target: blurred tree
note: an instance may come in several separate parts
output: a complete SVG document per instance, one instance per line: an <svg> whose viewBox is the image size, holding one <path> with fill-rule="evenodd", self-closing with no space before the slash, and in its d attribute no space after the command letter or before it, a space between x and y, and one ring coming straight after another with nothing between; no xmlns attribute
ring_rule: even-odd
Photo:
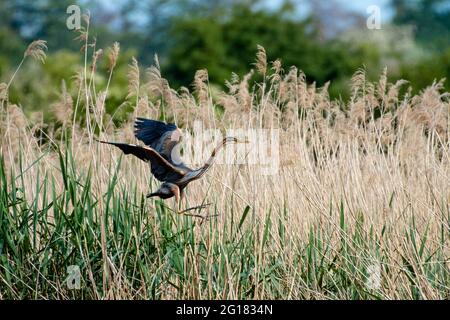
<svg viewBox="0 0 450 320"><path fill-rule="evenodd" d="M450 84L448 80L450 78L450 46L444 51L427 58L408 64L401 65L400 77L404 79L408 79L412 88L417 92L426 87L431 85L435 80L438 81L446 77L447 81L444 83L446 90L450 90Z"/></svg>
<svg viewBox="0 0 450 320"><path fill-rule="evenodd" d="M194 19L181 19L175 22L171 30L171 41L173 44L169 50L168 55L168 60L164 65L164 74L168 77L172 84L188 86L192 81L195 70L207 68L212 81L217 82L224 80L227 76L229 62L224 45L224 41L222 31L222 27L211 18L196 18Z"/></svg>
<svg viewBox="0 0 450 320"><path fill-rule="evenodd" d="M271 11L256 8L257 0L249 4L237 3L223 11L215 11L209 15L201 14L180 18L173 18L173 25L169 36L170 42L167 63L163 65L163 72L175 86L186 85L191 83L196 70L206 68L211 82L223 84L225 79L230 78L232 72L242 75L246 73L255 59L257 44L261 45L266 49L268 62L280 58L285 67L296 66L304 71L309 81L316 81L319 86L330 80L342 81L349 78L359 67L372 61L375 54L363 48L350 49L345 45L331 39L319 39L318 32L312 19L295 19L290 17L293 8L289 2L277 9ZM338 94L337 90L332 90L333 94Z"/></svg>
<svg viewBox="0 0 450 320"><path fill-rule="evenodd" d="M415 26L416 36L417 40L424 46L432 50L445 51L450 45L450 0L418 0L414 1L408 0L392 0L392 5L395 10L395 15L392 21L397 24L407 24Z"/></svg>
<svg viewBox="0 0 450 320"><path fill-rule="evenodd" d="M413 26L416 40L427 54L419 59L412 59L406 63L401 63L400 68L399 77L409 80L411 86L416 92L425 87L430 85L434 80L439 80L443 78L450 79L450 0L418 0L414 1L398 0L392 0L392 5L395 10L395 15L392 21L396 24ZM444 83L448 91L450 88L450 84L448 80Z"/></svg>
<svg viewBox="0 0 450 320"><path fill-rule="evenodd" d="M33 1L19 0L4 0L4 5L8 10L10 17L5 21L1 22L1 24L9 25L9 27L27 42L37 39L44 39L48 41L49 48L60 48L70 46L73 36L66 27L66 21L67 15L66 10L68 6L78 2L70 0L37 0Z"/></svg>
<svg viewBox="0 0 450 320"><path fill-rule="evenodd" d="M96 49L109 47L115 40L121 43L122 59L116 70L108 99L109 111L122 105L120 110L128 110L123 105L126 94L126 71L131 55L136 56L141 64L150 65L156 52L159 56L163 74L175 86L190 86L196 70L208 68L210 83L222 86L234 71L241 76L249 71L255 59L257 44L266 48L268 62L280 58L285 69L293 65L304 71L309 82L315 81L318 87L331 80L330 93L333 97L348 96L348 83L351 76L361 66L366 65L367 74L372 80L378 76L384 65L388 65L391 80L402 77L410 81L413 87L418 90L431 83L433 79L449 76L450 0L390 0L395 11L394 22L400 25L393 28L387 25L376 32L371 32L374 38L369 37L366 28L356 28L365 22L336 0L317 0L313 1L281 0L275 4L265 0L154 0L150 1L126 0L112 3L92 0L1 0L0 5L0 74L3 82L7 80L21 58L28 43L37 38L47 39L49 57L45 66L33 67L25 74L20 73L12 88L11 97L15 102L21 96L27 105L45 106L56 97L61 79L65 79L70 90L70 78L81 64L80 43L72 39L77 35L65 27L67 5L79 4L83 12L91 12L90 39L97 38ZM416 26L415 36L400 36L411 24ZM104 81L100 67L97 80L100 88ZM351 27L359 34L348 32ZM423 46L415 45L417 39ZM58 63L51 59L62 59ZM347 33L347 40L341 34ZM71 67L62 68L66 64Z"/></svg>
<svg viewBox="0 0 450 320"><path fill-rule="evenodd" d="M13 9L11 5L10 1L2 1L0 4L0 74L4 74L4 72L8 69L12 59L18 60L21 58L21 54L25 45L17 30L17 26L14 22L13 15Z"/></svg>
<svg viewBox="0 0 450 320"><path fill-rule="evenodd" d="M335 38L344 32L354 28L361 28L365 27L366 17L352 10L347 6L340 5L337 0L315 0L309 2L311 9L311 17L318 33L319 39L326 40Z"/></svg>

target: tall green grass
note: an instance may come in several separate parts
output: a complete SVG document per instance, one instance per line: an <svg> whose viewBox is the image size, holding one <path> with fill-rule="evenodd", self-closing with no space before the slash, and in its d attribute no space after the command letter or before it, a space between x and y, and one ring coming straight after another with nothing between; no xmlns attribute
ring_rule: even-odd
<svg viewBox="0 0 450 320"><path fill-rule="evenodd" d="M288 208L281 212L268 212L264 219L259 219L248 205L243 212L228 212L230 218L221 227L216 216L204 221L197 218L174 214L159 200L152 204L134 187L127 191L116 184L121 162L110 168L108 185L100 200L93 191L92 168L85 172L78 171L71 154L59 152L59 172L65 188L59 193L54 178L38 170L32 195L27 195L22 174L27 168L8 174L3 159L0 163L0 297L5 299L78 299L120 298L135 299L190 298L213 299L256 299L314 298L381 299L390 297L390 285L382 279L378 288L368 286L370 265L379 265L383 279L393 276L408 279L396 294L396 298L415 299L427 298L431 289L441 298L448 298L450 278L446 243L448 235L448 211L441 226L440 243L431 249L427 231L421 234L417 231L414 216L404 231L405 243L401 252L402 264L391 264L391 252L381 245L385 239L385 227L378 233L370 226L364 227L364 214L360 214L353 228L348 227L346 209L341 202L338 213L330 210L329 215L339 215L339 224L335 230L332 225L318 223L311 226L307 242L289 233L287 226L290 222ZM71 265L79 266L81 273L81 289L69 289L66 282L67 269Z"/></svg>
<svg viewBox="0 0 450 320"><path fill-rule="evenodd" d="M96 64L101 51L91 45L88 30L82 29L85 66L74 78L78 91L70 94L65 88L53 108L56 125L32 120L23 108L8 101L8 83L0 87L0 299L424 299L450 299L450 141L449 118L450 102L441 82L436 82L418 95L399 94L402 81L389 85L385 71L377 83L367 81L364 70L357 71L352 80L352 96L348 102L330 100L326 87L317 89L314 84L308 84L303 73L292 66L286 73L276 60L269 71L264 48L258 47L257 70L264 75L262 82L250 88L251 73L241 79L235 74L219 97L212 97L205 69L196 73L194 95L187 89L173 90L162 76L157 59L143 80L136 60L132 60L129 72L129 100L123 103L135 109L120 126L115 117L124 110L106 114L109 83L114 81L113 72L119 53L119 45L115 43L109 51L108 85L96 88ZM130 157L122 158L120 151L96 144L93 138L133 142L133 119L137 116L170 120L189 131L199 120L205 127L224 130L230 128L278 129L280 137L278 173L268 176L252 165L216 165L204 178L189 185L186 196L189 206L211 201L211 206L197 214L207 215L209 219L174 214L171 202L144 198L147 191L155 189L156 182L143 162ZM41 60L45 57L45 41L34 41L23 56ZM73 289L69 269L73 266L80 268L80 289Z"/></svg>

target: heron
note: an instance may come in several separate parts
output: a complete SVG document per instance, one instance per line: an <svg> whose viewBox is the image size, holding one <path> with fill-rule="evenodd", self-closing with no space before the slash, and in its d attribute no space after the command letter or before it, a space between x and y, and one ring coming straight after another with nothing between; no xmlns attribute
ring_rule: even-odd
<svg viewBox="0 0 450 320"><path fill-rule="evenodd" d="M136 138L144 143L144 146L140 145L97 140L98 142L115 146L119 148L126 155L131 154L146 162L150 165L151 172L156 179L162 183L156 191L147 194L146 198L157 197L164 199L175 197L176 209L176 213L184 213L193 209L204 208L208 205L203 205L180 211L180 205L181 201L184 196L184 190L188 184L201 178L211 167L215 161L217 153L226 145L230 143L245 143L249 141L241 141L234 137L225 137L214 149L204 165L197 169L192 169L186 166L178 157L177 147L179 148L182 137L182 132L175 124L149 119L137 117L135 121L134 126L134 133Z"/></svg>

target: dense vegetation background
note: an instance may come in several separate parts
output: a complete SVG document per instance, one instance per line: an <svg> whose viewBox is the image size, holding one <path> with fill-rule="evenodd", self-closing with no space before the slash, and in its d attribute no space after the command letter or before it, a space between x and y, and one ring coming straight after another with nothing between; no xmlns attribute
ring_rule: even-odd
<svg viewBox="0 0 450 320"><path fill-rule="evenodd" d="M267 1L153 1L144 5L137 1L79 1L84 13L90 10L79 31L69 31L65 24L68 1L1 1L0 143L0 299L446 299L450 298L450 222L449 84L439 79L449 74L449 1L383 1L383 30L367 30L364 14L353 13L343 1L321 1L279 2L277 7ZM144 198L159 184L149 172L147 164L93 139L133 142L133 121L138 116L174 121L203 145L200 153L215 145L194 129L198 120L205 129L221 130L245 128L279 132L279 144L269 150L278 172L267 175L265 151L259 164L243 163L236 153L236 166L217 163L208 173L186 189L185 206L211 203L201 218L174 214L175 201ZM183 158L205 160L206 156L197 157L198 148L184 148ZM71 267L79 267L79 288L73 287ZM259 154L250 133L248 155Z"/></svg>
<svg viewBox="0 0 450 320"><path fill-rule="evenodd" d="M168 1L155 0L143 3L135 0L120 1L110 6L105 1L74 0L39 0L35 1L5 0L0 3L0 81L7 83L22 57L23 51L33 39L47 40L49 57L43 66L35 65L27 69L27 74L19 74L10 91L10 101L21 104L27 112L42 110L47 121L52 118L49 106L56 100L63 79L66 84L83 66L83 55L79 53L82 43L73 39L80 35L66 28L67 6L78 3L84 13L89 12L91 17L90 34L96 37L95 49L106 48L116 41L121 43L121 54L110 90L107 107L110 112L124 103L127 92L126 68L134 55L143 67L153 63L154 55L158 54L163 75L175 89L181 86L190 87L196 70L208 69L210 86L219 91L234 72L242 78L253 61L258 43L266 49L268 61L281 59L283 66L295 65L305 73L309 83L315 82L319 87L331 80L330 95L334 98L348 99L350 75L363 66L370 80L375 80L387 65L390 82L402 78L408 80L415 94L434 81L450 76L450 0L392 0L382 7L382 30L369 30L366 26L367 13L356 11L336 1L279 1L277 6L261 0L231 1L180 0ZM106 85L107 79L98 75L95 80L100 87ZM98 63L98 68L107 69L107 58ZM68 92L75 97L77 92L68 84ZM444 87L450 88L448 80Z"/></svg>

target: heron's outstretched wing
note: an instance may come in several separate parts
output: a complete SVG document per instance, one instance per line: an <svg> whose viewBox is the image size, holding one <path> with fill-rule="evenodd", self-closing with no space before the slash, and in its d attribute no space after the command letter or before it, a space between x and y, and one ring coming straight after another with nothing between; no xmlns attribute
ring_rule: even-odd
<svg viewBox="0 0 450 320"><path fill-rule="evenodd" d="M126 154L132 154L142 160L151 163L151 171L157 180L164 182L166 181L171 182L177 181L183 177L187 172L181 169L176 167L171 163L169 162L156 151L153 148L129 144L103 141L98 140L99 142L107 144L113 145L119 148Z"/></svg>
<svg viewBox="0 0 450 320"><path fill-rule="evenodd" d="M152 148L159 153L172 164L176 166L184 166L177 151L173 152L175 147L181 142L182 134L179 128L174 124L148 119L141 118L137 118L135 122L135 134L136 138L142 141L146 145Z"/></svg>

